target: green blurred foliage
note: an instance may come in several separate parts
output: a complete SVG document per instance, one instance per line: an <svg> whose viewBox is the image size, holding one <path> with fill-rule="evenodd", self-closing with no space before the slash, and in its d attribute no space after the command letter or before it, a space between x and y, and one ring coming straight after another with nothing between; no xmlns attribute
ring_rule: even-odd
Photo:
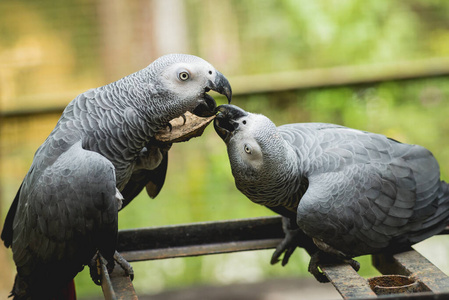
<svg viewBox="0 0 449 300"><path fill-rule="evenodd" d="M231 72L239 74L257 73L345 65L371 64L381 62L393 62L397 60L408 60L434 56L447 56L449 46L448 21L449 3L444 1L423 1L419 0L403 1L380 0L374 1L334 0L321 0L315 1L301 0L261 1L257 0L235 1L213 1L218 11L223 10L233 12L226 19L237 24L237 38L230 37L230 42L238 44L239 52L238 63ZM193 49L200 54L207 46L197 41L201 39L201 32L207 31L205 28L211 20L203 21L195 16L204 15L203 0L190 0L188 9L192 18L191 29L191 38L197 47Z"/></svg>

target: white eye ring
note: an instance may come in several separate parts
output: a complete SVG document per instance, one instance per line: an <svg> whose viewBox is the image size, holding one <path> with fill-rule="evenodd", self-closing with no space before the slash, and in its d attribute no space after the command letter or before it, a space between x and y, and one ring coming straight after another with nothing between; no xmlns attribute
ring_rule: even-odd
<svg viewBox="0 0 449 300"><path fill-rule="evenodd" d="M251 154L252 153L251 148L250 146L246 145L245 144L244 149L247 154Z"/></svg>
<svg viewBox="0 0 449 300"><path fill-rule="evenodd" d="M190 78L190 74L188 72L184 71L183 71L178 74L178 78L182 81L185 81L189 79Z"/></svg>

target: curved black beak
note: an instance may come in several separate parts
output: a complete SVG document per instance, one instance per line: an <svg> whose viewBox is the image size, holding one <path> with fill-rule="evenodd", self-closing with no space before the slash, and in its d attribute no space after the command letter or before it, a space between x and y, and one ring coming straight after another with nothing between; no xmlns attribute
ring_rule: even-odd
<svg viewBox="0 0 449 300"><path fill-rule="evenodd" d="M225 96L226 96L227 100L228 100L228 104L231 103L232 93L232 89L230 84L226 77L221 73L218 71L216 71L216 77L214 81L209 88Z"/></svg>
<svg viewBox="0 0 449 300"><path fill-rule="evenodd" d="M214 98L206 93L211 90L215 91L223 95L227 98L229 104L231 102L232 94L232 89L230 84L226 77L220 72L216 71L216 75L214 81L209 80L207 85L205 89L204 98L192 112L194 114L201 117L206 117L214 115L216 112L217 106Z"/></svg>
<svg viewBox="0 0 449 300"><path fill-rule="evenodd" d="M234 105L220 105L217 109L218 113L214 121L214 127L218 135L223 139L226 144L232 135L233 135L234 131L238 129L239 125L237 120L243 117L248 115L248 113L242 109Z"/></svg>

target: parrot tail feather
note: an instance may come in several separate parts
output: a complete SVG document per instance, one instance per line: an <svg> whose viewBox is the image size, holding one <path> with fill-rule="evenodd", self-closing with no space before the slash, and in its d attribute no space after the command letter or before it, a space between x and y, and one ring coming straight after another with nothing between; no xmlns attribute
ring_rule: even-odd
<svg viewBox="0 0 449 300"><path fill-rule="evenodd" d="M434 214L426 220L421 224L420 229L410 235L410 240L413 244L421 241L429 237L437 234L444 230L449 223L449 184L444 181L440 181L440 187L436 205L437 208Z"/></svg>

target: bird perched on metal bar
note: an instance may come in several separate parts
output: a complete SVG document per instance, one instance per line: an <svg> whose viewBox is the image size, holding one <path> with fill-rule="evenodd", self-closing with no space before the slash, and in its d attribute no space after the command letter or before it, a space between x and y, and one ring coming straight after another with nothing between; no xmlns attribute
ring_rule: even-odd
<svg viewBox="0 0 449 300"><path fill-rule="evenodd" d="M287 262L297 245L305 246L312 255L309 271L320 281L326 281L326 277L317 270L317 262L333 257L349 261L356 270L360 266L352 258L357 256L385 251L400 251L442 231L448 223L449 211L449 185L440 179L439 165L431 152L421 146L405 144L381 135L331 124L317 123L302 123L277 126L264 115L250 113L233 105L222 105L214 122L216 131L226 144L231 167L237 188L252 201L265 206L284 216L284 229L286 236L273 255L271 263L276 263L284 252L283 265Z"/></svg>
<svg viewBox="0 0 449 300"><path fill-rule="evenodd" d="M11 247L17 269L17 273L12 293L15 299L69 299L74 296L72 280L86 265L91 265L94 282L100 282L92 259L98 251L108 261L108 269L112 270L116 260L131 272L129 265L116 252L118 211L126 205L146 186L149 196L155 198L164 183L167 166L167 152L171 145L157 143L153 136L168 125L169 121L190 111L199 115L213 115L216 105L214 99L206 92L213 90L226 96L230 102L232 92L228 80L209 63L195 56L180 54L170 54L159 58L145 68L108 85L89 90L77 96L65 109L55 128L37 151L31 166L22 183L7 215L1 237L7 247Z"/></svg>

